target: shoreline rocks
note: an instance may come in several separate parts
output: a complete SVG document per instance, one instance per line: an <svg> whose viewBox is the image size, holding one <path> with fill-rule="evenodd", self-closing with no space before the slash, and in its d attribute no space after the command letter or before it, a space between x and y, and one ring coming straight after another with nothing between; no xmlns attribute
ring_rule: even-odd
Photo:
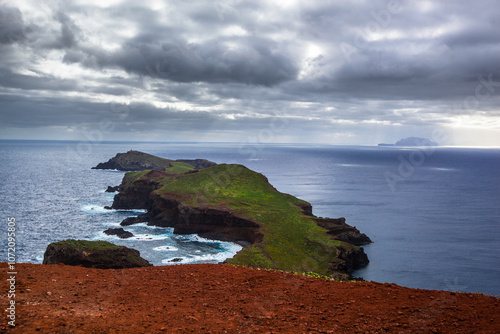
<svg viewBox="0 0 500 334"><path fill-rule="evenodd" d="M129 217L124 219L120 224L122 226L128 226L141 223L148 222L149 220L149 216L146 212L145 214L142 214L135 217Z"/></svg>
<svg viewBox="0 0 500 334"><path fill-rule="evenodd" d="M106 190L104 191L107 192L115 192L119 191L119 186L108 186Z"/></svg>

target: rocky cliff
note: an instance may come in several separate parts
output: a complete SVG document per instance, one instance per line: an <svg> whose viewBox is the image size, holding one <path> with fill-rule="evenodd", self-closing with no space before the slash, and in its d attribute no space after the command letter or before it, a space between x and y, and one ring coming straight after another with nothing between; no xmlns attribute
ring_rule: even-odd
<svg viewBox="0 0 500 334"><path fill-rule="evenodd" d="M238 242L246 247L232 259L226 261L230 263L258 267L325 274L338 278L349 279L352 271L367 264L368 259L362 248L355 246L371 242L367 236L345 223L345 219L318 218L313 215L311 205L290 195L281 193L274 188L264 176L240 165L231 165L221 164L197 171L178 174L171 174L166 172L150 171L126 174L112 205L113 209L148 209L148 224L174 228L174 233L185 234L195 233L213 239Z"/></svg>

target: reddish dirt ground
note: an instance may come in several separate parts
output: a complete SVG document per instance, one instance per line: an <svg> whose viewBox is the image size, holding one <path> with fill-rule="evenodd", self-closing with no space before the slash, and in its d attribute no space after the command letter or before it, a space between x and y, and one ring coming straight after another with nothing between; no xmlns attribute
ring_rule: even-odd
<svg viewBox="0 0 500 334"><path fill-rule="evenodd" d="M117 270L103 270L57 265L16 264L16 327L10 327L5 316L0 323L0 332L13 333L500 333L500 301L495 297L472 294L410 289L391 284L383 284L372 282L337 282L280 272L238 267L222 264L184 265ZM0 284L2 305L8 305L7 282L4 278ZM7 273L7 264L1 264L1 271Z"/></svg>

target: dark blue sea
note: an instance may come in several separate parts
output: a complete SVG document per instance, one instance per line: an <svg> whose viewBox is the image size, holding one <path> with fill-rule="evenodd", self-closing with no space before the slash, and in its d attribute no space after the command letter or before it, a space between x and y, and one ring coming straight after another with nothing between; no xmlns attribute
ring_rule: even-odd
<svg viewBox="0 0 500 334"><path fill-rule="evenodd" d="M279 191L288 193L311 202L315 215L325 217L346 217L347 222L368 235L375 242L364 247L371 263L354 274L367 280L396 283L406 287L500 294L500 149L363 147L359 146L223 144L216 143L108 143L32 141L0 141L0 208L3 233L0 260L7 261L7 218L15 217L17 232L17 262L41 263L48 243L69 238L109 241L138 249L143 257L156 265L167 265L172 258L182 258L182 263L220 262L233 255L241 248L235 244L208 240L192 235L173 235L172 230L139 224L125 228L135 234L134 238L123 240L103 234L104 229L118 226L124 218L137 215L139 211L109 211L102 208L112 203L113 194L104 192L108 185L119 185L124 173L117 171L91 170L94 166L111 158L117 153L133 149L172 159L204 158L220 163L239 163L264 174Z"/></svg>

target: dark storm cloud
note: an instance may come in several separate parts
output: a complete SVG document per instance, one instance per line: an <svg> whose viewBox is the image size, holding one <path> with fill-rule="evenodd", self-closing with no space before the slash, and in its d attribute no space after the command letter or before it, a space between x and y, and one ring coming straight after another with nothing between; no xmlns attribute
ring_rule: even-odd
<svg viewBox="0 0 500 334"><path fill-rule="evenodd" d="M449 126L457 116L476 116L496 128L500 98L500 8L494 0L471 4L467 1L439 2L423 1L285 2L193 1L138 2L125 0L113 5L71 2L47 3L26 0L0 5L0 91L2 119L0 127L70 126L86 122L97 124L101 118L113 116L109 108L111 101L125 102L137 107L115 125L125 132L168 131L210 128L216 132L230 134L266 126L277 112L283 113L295 128L296 141L307 136L307 131L344 128L353 133L365 131L367 126L429 127Z"/></svg>
<svg viewBox="0 0 500 334"><path fill-rule="evenodd" d="M298 72L297 66L291 58L281 52L279 44L265 38L243 37L239 38L227 38L211 40L200 44L191 44L184 41L175 39L152 43L146 43L134 40L127 42L120 50L113 52L90 50L83 52L70 51L64 56L63 61L70 63L78 62L85 66L98 69L109 68L120 68L130 73L180 82L186 82L239 83L270 86L295 79ZM228 43L234 45L234 49L227 47Z"/></svg>

